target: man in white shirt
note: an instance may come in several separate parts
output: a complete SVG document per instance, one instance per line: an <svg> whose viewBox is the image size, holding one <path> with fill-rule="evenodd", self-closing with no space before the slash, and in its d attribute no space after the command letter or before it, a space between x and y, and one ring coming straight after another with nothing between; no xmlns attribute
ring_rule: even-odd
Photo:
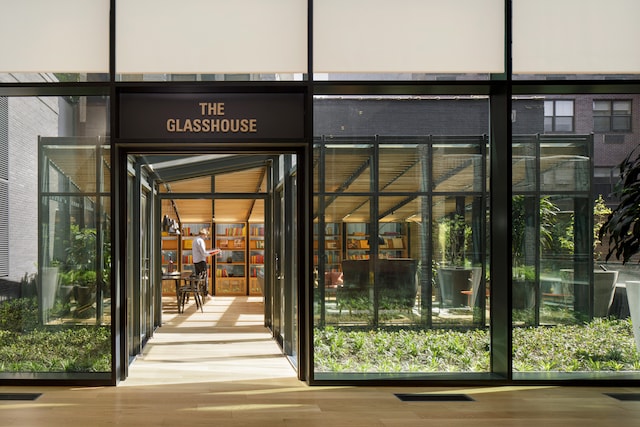
<svg viewBox="0 0 640 427"><path fill-rule="evenodd" d="M207 269L207 258L210 256L215 255L221 252L220 249L214 248L210 250L206 250L206 244L204 239L207 235L207 230L203 228L199 230L199 235L194 239L192 247L192 256L196 274L199 274Z"/></svg>

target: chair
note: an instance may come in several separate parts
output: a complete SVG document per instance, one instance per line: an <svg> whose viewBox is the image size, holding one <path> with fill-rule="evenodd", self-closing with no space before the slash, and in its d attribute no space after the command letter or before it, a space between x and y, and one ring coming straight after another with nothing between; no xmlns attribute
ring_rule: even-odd
<svg viewBox="0 0 640 427"><path fill-rule="evenodd" d="M189 297L190 294L193 294L196 304L196 309L199 308L203 313L203 302L206 286L207 272L205 271L197 275L194 274L184 280L184 285L180 287L178 291L179 295L179 305L178 309L179 313L184 312L184 306Z"/></svg>

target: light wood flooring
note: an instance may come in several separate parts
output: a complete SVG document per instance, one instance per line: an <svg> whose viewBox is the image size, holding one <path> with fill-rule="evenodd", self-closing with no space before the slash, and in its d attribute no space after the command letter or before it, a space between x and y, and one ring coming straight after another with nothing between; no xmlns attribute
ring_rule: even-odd
<svg viewBox="0 0 640 427"><path fill-rule="evenodd" d="M297 380L293 369L262 324L262 299L257 297L215 298L207 299L203 314L190 305L184 314L177 314L174 299L166 298L164 323L146 347L143 355L131 365L129 378L116 387L0 387L0 393L44 393L36 401L0 401L0 426L53 427L94 426L256 426L404 427L421 426L542 426L547 427L640 426L640 402L619 401L604 393L640 393L638 388L533 387L406 388L398 387L310 387ZM395 393L458 393L470 396L474 401L458 402L402 402Z"/></svg>

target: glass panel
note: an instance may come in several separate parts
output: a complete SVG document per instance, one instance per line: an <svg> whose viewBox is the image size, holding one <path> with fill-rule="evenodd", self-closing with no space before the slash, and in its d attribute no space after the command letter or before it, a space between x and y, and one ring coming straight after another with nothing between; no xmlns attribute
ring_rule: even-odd
<svg viewBox="0 0 640 427"><path fill-rule="evenodd" d="M594 117L594 122L593 129L594 127L594 132L606 132L611 130L611 120L610 116L606 116L608 117Z"/></svg>
<svg viewBox="0 0 640 427"><path fill-rule="evenodd" d="M631 101L613 101L613 108L614 114L622 114L624 115L631 114Z"/></svg>
<svg viewBox="0 0 640 427"><path fill-rule="evenodd" d="M381 167L378 175L379 181L379 190L382 192L410 192L425 191L428 187L427 177L429 177L428 170L428 144L382 144L379 149L380 163Z"/></svg>
<svg viewBox="0 0 640 427"><path fill-rule="evenodd" d="M533 113L517 125L534 132L530 135L514 133L512 149L512 251L513 267L511 283L511 295L514 379L629 378L630 372L637 371L638 361L629 315L626 283L636 281L640 277L636 266L624 265L613 256L608 260L608 235L600 242L598 232L618 200L614 196L617 168L609 165L620 163L637 145L637 136L621 134L593 134L597 130L609 131L611 124L611 106L618 102L612 95L573 94L576 134L566 135L546 135L540 132L542 100L531 98L527 102Z"/></svg>
<svg viewBox="0 0 640 427"><path fill-rule="evenodd" d="M573 118L571 117L556 117L555 120L555 129L553 129L557 132L569 132L573 131Z"/></svg>
<svg viewBox="0 0 640 427"><path fill-rule="evenodd" d="M178 2L166 2L160 8L154 0L118 0L116 10L116 54L117 74L124 80L182 81L187 80L301 80L307 66L307 2L303 0L284 0L266 2L261 0L213 1L185 0Z"/></svg>
<svg viewBox="0 0 640 427"><path fill-rule="evenodd" d="M473 79L487 78L488 73L501 73L504 69L504 5L502 0L460 0L445 2L434 0L404 0L398 3L381 0L327 0L314 3L314 66L319 78L334 80L345 79L379 79L388 78L404 80L425 79L425 73L441 76L448 79L465 78Z"/></svg>
<svg viewBox="0 0 640 427"><path fill-rule="evenodd" d="M9 14L5 2L4 7L7 12L0 15L0 50L2 54L2 61L0 65L0 83L38 82L46 83L62 81L92 81L107 80L109 69L109 24L110 4L109 0L86 1L82 0L61 0L53 2L46 0L33 0L26 2L16 2L11 4Z"/></svg>
<svg viewBox="0 0 640 427"><path fill-rule="evenodd" d="M628 117L612 117L612 130L615 131L630 131L631 129L631 118L630 116Z"/></svg>
<svg viewBox="0 0 640 427"><path fill-rule="evenodd" d="M322 150L316 150L315 155L317 161L322 155L325 168L323 185L325 191L330 193L353 192L367 192L371 191L371 151L368 149L369 145L337 144L325 145ZM319 181L319 175L316 174L314 180L314 186L318 191ZM339 140L331 138L331 142L336 142ZM369 139L369 143L373 142L373 139Z"/></svg>
<svg viewBox="0 0 640 427"><path fill-rule="evenodd" d="M586 138L582 141L571 140L565 141L561 139L548 139L540 143L540 182L542 191L583 191L588 192L590 187L591 162L589 157L590 149L589 144L591 143L590 138Z"/></svg>
<svg viewBox="0 0 640 427"><path fill-rule="evenodd" d="M10 131L7 138L10 175L2 197L11 199L8 215L8 232L0 246L9 248L0 255L8 260L9 270L3 274L0 290L0 333L3 337L3 351L0 355L0 375L4 378L21 377L55 379L98 379L108 381L111 377L111 216L110 193L96 191L103 186L105 149L108 97L66 97L10 97L4 105L8 113ZM89 106L93 114L84 116L81 111Z"/></svg>
<svg viewBox="0 0 640 427"><path fill-rule="evenodd" d="M376 99L366 97L316 98L314 164L314 273L314 379L344 379L399 378L405 379L424 378L424 373L487 373L490 369L489 309L487 228L489 199L487 192L487 99L446 98L438 99L391 97Z"/></svg>
<svg viewBox="0 0 640 427"><path fill-rule="evenodd" d="M611 114L611 102L609 101L594 101L593 104L594 115L607 115L607 116Z"/></svg>
<svg viewBox="0 0 640 427"><path fill-rule="evenodd" d="M436 191L482 191L484 166L483 158L479 142L482 138L469 139L468 141L458 139L448 144L445 143L434 145L433 150L433 182L432 184ZM446 142L444 138L441 141Z"/></svg>
<svg viewBox="0 0 640 427"><path fill-rule="evenodd" d="M635 78L640 71L640 57L630 53L635 51L634 40L640 39L640 28L636 25L637 17L640 13L640 4L634 0L614 0L610 2L603 2L599 0L567 0L560 2L553 0L521 0L513 3L513 71L517 78L561 78L577 79L589 78L602 79L613 76L618 79Z"/></svg>
<svg viewBox="0 0 640 427"><path fill-rule="evenodd" d="M573 116L573 105L574 107L573 101L555 101L555 114L558 116Z"/></svg>
<svg viewBox="0 0 640 427"><path fill-rule="evenodd" d="M208 193L212 191L212 178L209 176L202 177L165 182L160 187L160 193Z"/></svg>

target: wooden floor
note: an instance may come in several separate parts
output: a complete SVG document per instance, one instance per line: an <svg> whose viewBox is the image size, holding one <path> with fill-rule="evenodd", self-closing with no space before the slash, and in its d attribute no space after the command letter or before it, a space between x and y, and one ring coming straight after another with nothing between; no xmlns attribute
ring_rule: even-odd
<svg viewBox="0 0 640 427"><path fill-rule="evenodd" d="M296 380L294 371L262 324L262 299L254 297L220 298L207 299L203 313L196 312L192 305L184 314L177 314L173 299L166 299L164 323L147 346L144 353L130 368L130 377L116 387L79 388L69 387L0 387L0 393L43 393L35 401L0 401L0 426L50 427L97 426L268 426L393 427L432 426L532 426L541 427L640 426L640 402L616 400L605 393L640 393L640 389L626 388L528 387L444 388L356 387L309 387ZM468 395L474 401L454 402L406 402L396 398L396 393L453 393Z"/></svg>

